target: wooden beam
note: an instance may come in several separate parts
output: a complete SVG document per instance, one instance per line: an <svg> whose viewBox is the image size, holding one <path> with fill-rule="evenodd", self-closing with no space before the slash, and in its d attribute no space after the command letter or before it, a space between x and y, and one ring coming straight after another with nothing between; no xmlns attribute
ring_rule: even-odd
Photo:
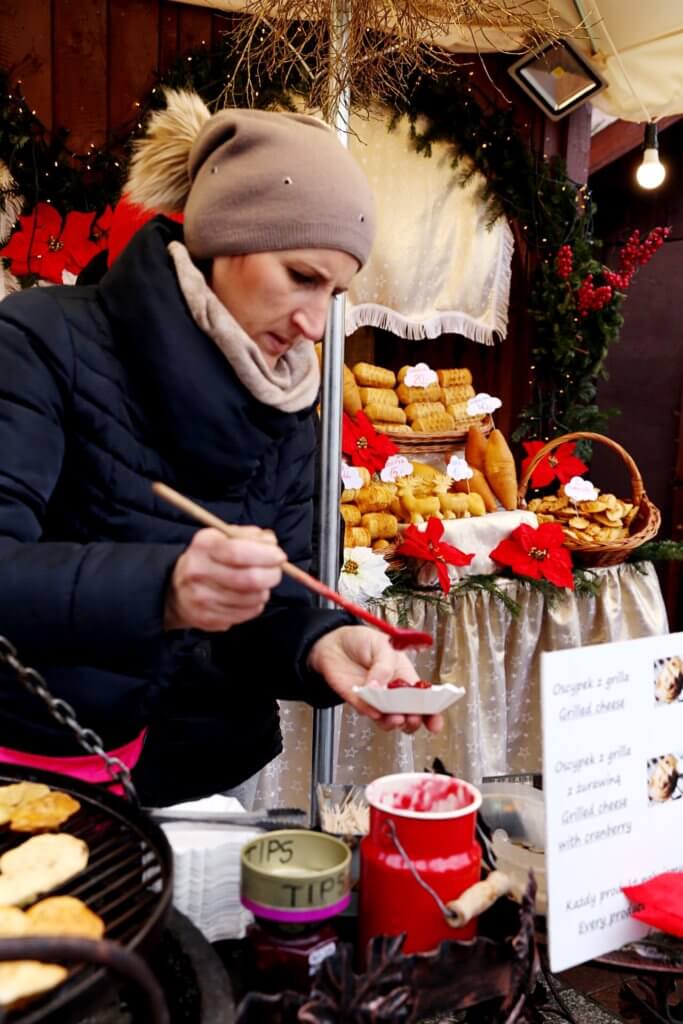
<svg viewBox="0 0 683 1024"><path fill-rule="evenodd" d="M590 123L590 109L588 104L584 104L571 113L564 123L566 127L566 167L568 176L571 180L580 184L587 183L590 170L591 144Z"/></svg>
<svg viewBox="0 0 683 1024"><path fill-rule="evenodd" d="M642 144L643 140L644 129L642 124L617 120L592 137L590 156L590 174L594 173ZM660 119L657 126L659 133L682 119L682 115L675 115Z"/></svg>

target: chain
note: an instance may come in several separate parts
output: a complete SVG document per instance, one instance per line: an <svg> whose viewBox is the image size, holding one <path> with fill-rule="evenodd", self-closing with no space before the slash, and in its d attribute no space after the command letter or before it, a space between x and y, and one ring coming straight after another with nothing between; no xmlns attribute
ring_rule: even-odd
<svg viewBox="0 0 683 1024"><path fill-rule="evenodd" d="M53 696L44 678L34 669L26 666L19 660L16 649L6 638L0 636L0 664L6 665L12 669L23 686L32 694L44 702L55 719L74 733L81 747L91 754L99 756L106 766L113 781L121 785L128 799L137 806L139 802L129 767L117 757L112 756L105 751L102 740L98 734L91 729L82 727L77 720L75 711L67 702Z"/></svg>

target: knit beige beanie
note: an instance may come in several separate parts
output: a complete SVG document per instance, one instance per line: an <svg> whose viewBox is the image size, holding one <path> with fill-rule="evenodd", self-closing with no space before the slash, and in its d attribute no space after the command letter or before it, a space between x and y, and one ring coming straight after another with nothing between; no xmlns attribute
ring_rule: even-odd
<svg viewBox="0 0 683 1024"><path fill-rule="evenodd" d="M167 108L152 115L145 138L137 143L126 191L134 202L164 212L184 211L185 244L195 260L227 255L301 248L323 248L343 251L355 257L362 266L368 258L375 233L375 212L372 191L361 169L330 128L317 119L306 115L228 108L212 115L196 94L166 90Z"/></svg>

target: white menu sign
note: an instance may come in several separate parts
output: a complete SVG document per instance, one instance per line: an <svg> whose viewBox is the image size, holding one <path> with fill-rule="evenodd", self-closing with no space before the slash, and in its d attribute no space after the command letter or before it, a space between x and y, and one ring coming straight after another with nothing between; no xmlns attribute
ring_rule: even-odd
<svg viewBox="0 0 683 1024"><path fill-rule="evenodd" d="M620 889L666 871L683 869L683 633L630 641L543 653L541 666L549 949L551 970L560 971L615 949L646 934L650 929L630 916L630 904Z"/></svg>

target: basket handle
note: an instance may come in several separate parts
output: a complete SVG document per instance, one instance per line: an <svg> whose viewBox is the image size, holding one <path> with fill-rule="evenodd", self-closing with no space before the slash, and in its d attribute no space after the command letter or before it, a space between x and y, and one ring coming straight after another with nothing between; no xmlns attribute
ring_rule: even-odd
<svg viewBox="0 0 683 1024"><path fill-rule="evenodd" d="M621 457L629 472L631 481L632 503L638 507L645 496L645 491L641 474L635 462L628 452L617 442L603 434L592 432L572 432L552 439L541 448L532 459L520 481L518 489L518 506L525 507L526 493L531 476L541 460L556 448L563 444L573 441L582 440L588 440L602 443L611 448Z"/></svg>

